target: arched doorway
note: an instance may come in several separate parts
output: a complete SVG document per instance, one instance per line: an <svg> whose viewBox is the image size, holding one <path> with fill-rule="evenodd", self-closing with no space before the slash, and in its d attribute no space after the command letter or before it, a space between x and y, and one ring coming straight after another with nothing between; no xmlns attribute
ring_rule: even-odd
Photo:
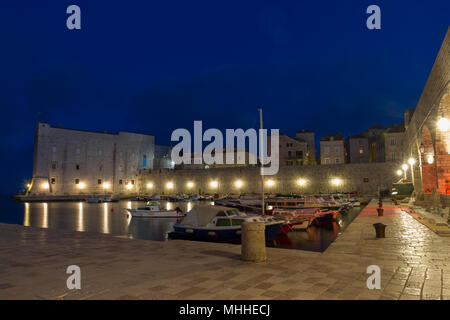
<svg viewBox="0 0 450 320"><path fill-rule="evenodd" d="M439 193L444 194L450 194L450 94L446 93L442 98L438 107L436 134L436 161L438 177Z"/></svg>
<svg viewBox="0 0 450 320"><path fill-rule="evenodd" d="M421 155L422 177L422 193L432 193L434 187L436 189L436 174L434 160L434 153L433 140L430 131L427 126L423 126L421 133L421 144L420 149Z"/></svg>

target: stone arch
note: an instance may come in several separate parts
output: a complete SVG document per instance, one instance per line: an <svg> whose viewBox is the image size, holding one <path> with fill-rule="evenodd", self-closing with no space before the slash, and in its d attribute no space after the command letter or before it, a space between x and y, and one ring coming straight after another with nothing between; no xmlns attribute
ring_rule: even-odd
<svg viewBox="0 0 450 320"><path fill-rule="evenodd" d="M446 128L441 128L437 125L436 129L435 152L436 153L435 158L437 170L438 182L438 189L439 193L444 194L450 194L450 125ZM437 124L442 119L446 119L450 124L450 95L447 91L441 98L438 105L437 116Z"/></svg>
<svg viewBox="0 0 450 320"><path fill-rule="evenodd" d="M421 131L421 143L420 147L421 151L421 159L422 191L424 193L431 193L436 187L436 173L434 159L434 149L433 138L429 129L428 126L424 125Z"/></svg>

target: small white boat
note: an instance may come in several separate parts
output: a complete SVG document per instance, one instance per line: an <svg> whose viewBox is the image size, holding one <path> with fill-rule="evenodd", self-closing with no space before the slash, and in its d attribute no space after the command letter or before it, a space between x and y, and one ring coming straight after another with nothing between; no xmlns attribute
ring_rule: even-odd
<svg viewBox="0 0 450 320"><path fill-rule="evenodd" d="M138 207L137 209L126 209L131 215L133 217L138 217L159 218L176 218L186 216L182 212L178 207L173 210L167 210L161 207L160 203L157 201L148 202L145 206Z"/></svg>

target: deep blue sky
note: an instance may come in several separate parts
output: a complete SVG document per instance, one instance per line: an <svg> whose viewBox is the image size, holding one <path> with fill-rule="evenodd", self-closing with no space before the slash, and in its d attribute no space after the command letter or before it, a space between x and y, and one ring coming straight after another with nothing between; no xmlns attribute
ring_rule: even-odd
<svg viewBox="0 0 450 320"><path fill-rule="evenodd" d="M265 127L278 128L284 133L293 135L298 129L305 128L316 131L317 137L329 133L356 134L376 123L387 125L401 121L404 109L416 105L450 22L450 0L435 0L429 4L425 1L196 1L78 1L1 1L0 8L0 104L2 112L1 159L3 176L0 193L14 193L32 173L34 129L38 120L65 127L99 131L129 131L154 134L158 144L169 144L171 132L180 127L191 129L194 120L204 120L204 128L255 128L258 122L257 107L263 106ZM66 29L66 7L71 4L80 5L82 14L82 30L74 31ZM372 4L380 5L382 13L382 30L371 31L366 28L366 8Z"/></svg>

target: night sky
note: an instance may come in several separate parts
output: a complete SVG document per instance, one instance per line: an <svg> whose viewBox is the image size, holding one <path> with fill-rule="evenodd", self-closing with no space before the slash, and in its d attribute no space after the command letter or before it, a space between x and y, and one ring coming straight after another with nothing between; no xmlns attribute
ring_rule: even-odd
<svg viewBox="0 0 450 320"><path fill-rule="evenodd" d="M258 124L257 107L263 107L265 127L280 129L282 133L294 135L297 130L307 128L316 132L316 139L325 134L341 132L346 135L359 133L376 123L386 126L401 122L404 109L416 105L450 22L450 1L304 1L124 1L22 1L1 1L0 8L0 104L2 111L2 180L0 194L14 194L32 175L34 129L39 120L55 126L107 132L129 131L156 135L156 144L169 144L172 131L177 128L192 129L194 120L203 120L203 128L256 128ZM381 7L382 30L367 30L366 25L366 7L374 3ZM66 25L66 9L71 3L81 7L81 30L67 30Z"/></svg>

